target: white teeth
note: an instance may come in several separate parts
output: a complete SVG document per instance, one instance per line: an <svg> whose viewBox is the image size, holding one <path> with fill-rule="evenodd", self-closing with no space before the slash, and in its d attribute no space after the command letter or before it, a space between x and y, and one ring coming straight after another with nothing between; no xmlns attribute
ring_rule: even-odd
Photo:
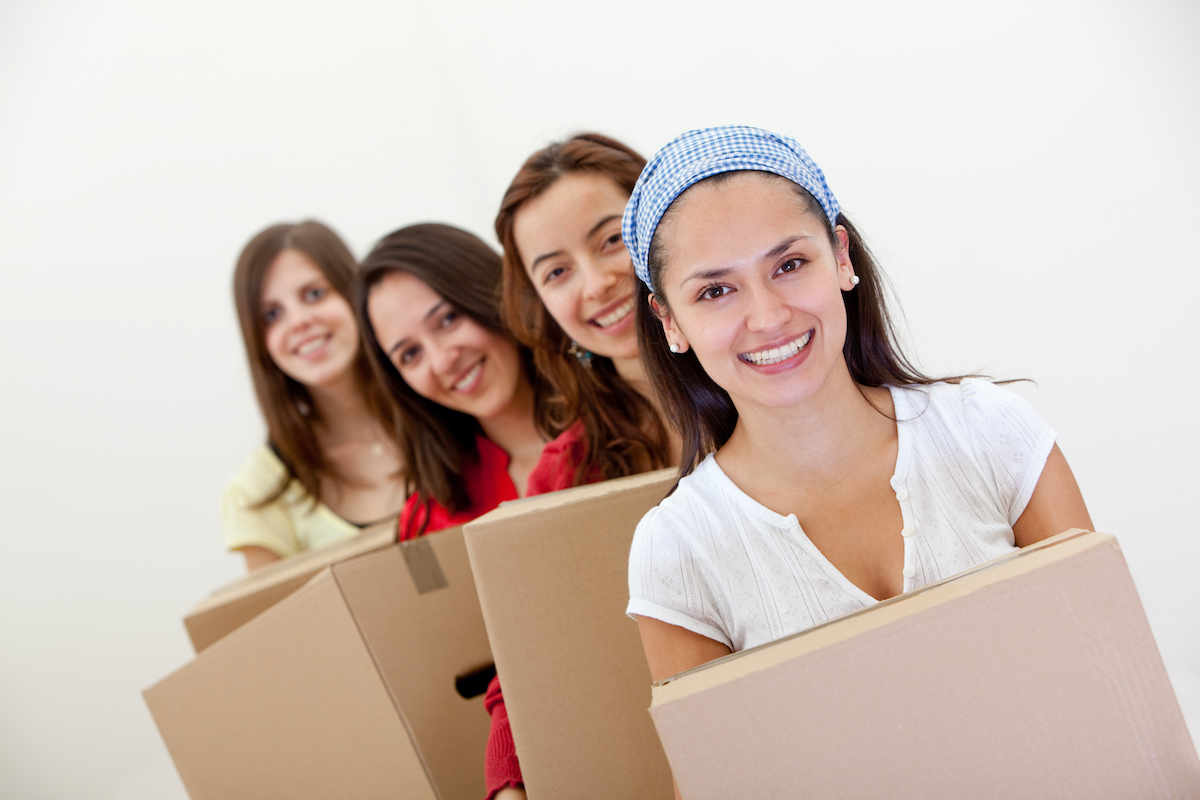
<svg viewBox="0 0 1200 800"><path fill-rule="evenodd" d="M479 374L482 369L483 364L481 360L458 381L453 385L453 389L461 391L470 385Z"/></svg>
<svg viewBox="0 0 1200 800"><path fill-rule="evenodd" d="M296 351L297 355L304 356L314 351L323 345L327 342L328 337L319 337L308 341L301 345Z"/></svg>
<svg viewBox="0 0 1200 800"><path fill-rule="evenodd" d="M738 356L744 361L761 366L775 364L791 358L800 352L809 342L811 335L811 331L784 346L753 353L745 353Z"/></svg>
<svg viewBox="0 0 1200 800"><path fill-rule="evenodd" d="M631 296L627 301L612 312L602 317L597 317L594 321L601 327L608 327L624 318L635 308L635 300Z"/></svg>

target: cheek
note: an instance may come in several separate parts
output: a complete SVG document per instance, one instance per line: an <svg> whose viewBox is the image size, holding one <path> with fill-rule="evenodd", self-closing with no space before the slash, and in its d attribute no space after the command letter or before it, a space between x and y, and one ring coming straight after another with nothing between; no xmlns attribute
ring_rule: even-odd
<svg viewBox="0 0 1200 800"><path fill-rule="evenodd" d="M274 325L265 331L264 342L265 348L269 356L277 363L280 359L286 355L283 346L283 334L279 325Z"/></svg>
<svg viewBox="0 0 1200 800"><path fill-rule="evenodd" d="M547 311L550 315L564 330L569 331L583 324L578 317L580 307L579 303L578 292L573 291L569 286L559 291L548 292L542 299Z"/></svg>
<svg viewBox="0 0 1200 800"><path fill-rule="evenodd" d="M403 369L397 368L400 376L411 389L423 398L436 400L436 386L427 368L420 366L412 368Z"/></svg>

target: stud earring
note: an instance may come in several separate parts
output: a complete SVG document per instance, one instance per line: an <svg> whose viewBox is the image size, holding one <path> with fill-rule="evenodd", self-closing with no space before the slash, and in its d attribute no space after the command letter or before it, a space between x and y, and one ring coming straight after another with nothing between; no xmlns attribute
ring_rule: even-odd
<svg viewBox="0 0 1200 800"><path fill-rule="evenodd" d="M669 346L670 353L677 354L679 353L679 348L677 344L671 343Z"/></svg>
<svg viewBox="0 0 1200 800"><path fill-rule="evenodd" d="M593 353L585 349L572 339L568 352L576 357L581 366L587 369L592 369L592 363Z"/></svg>
<svg viewBox="0 0 1200 800"><path fill-rule="evenodd" d="M852 286L857 286L860 282L860 278L856 275L852 275L850 281L851 279Z"/></svg>

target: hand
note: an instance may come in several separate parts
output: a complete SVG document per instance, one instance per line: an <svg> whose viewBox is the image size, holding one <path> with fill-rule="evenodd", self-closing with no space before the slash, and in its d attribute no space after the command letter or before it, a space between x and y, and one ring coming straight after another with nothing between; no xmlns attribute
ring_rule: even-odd
<svg viewBox="0 0 1200 800"><path fill-rule="evenodd" d="M527 796L523 788L519 787L506 787L496 794L494 800L527 800Z"/></svg>

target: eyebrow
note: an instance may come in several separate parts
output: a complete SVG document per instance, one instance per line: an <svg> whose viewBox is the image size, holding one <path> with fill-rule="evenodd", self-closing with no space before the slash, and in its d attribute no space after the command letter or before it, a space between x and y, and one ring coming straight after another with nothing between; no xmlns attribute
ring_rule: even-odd
<svg viewBox="0 0 1200 800"><path fill-rule="evenodd" d="M423 322L427 321L432 317L444 306L449 305L448 301L443 299L433 306L425 315L422 320ZM409 337L404 337L388 349L387 353L390 357L407 342Z"/></svg>
<svg viewBox="0 0 1200 800"><path fill-rule="evenodd" d="M614 214L603 218L590 229L584 237L589 238L592 236L604 226L615 219L620 219L622 215ZM543 261L563 254L565 251L560 250L542 255L535 259L529 266L528 271L532 274L539 263Z"/></svg>
<svg viewBox="0 0 1200 800"><path fill-rule="evenodd" d="M677 285L681 287L693 280L711 280L721 278L733 271L733 267L720 267L716 268L696 270L683 278ZM799 241L806 239L815 239L816 237L811 234L804 233L786 238L774 247L762 254L758 260L767 260L779 257Z"/></svg>

